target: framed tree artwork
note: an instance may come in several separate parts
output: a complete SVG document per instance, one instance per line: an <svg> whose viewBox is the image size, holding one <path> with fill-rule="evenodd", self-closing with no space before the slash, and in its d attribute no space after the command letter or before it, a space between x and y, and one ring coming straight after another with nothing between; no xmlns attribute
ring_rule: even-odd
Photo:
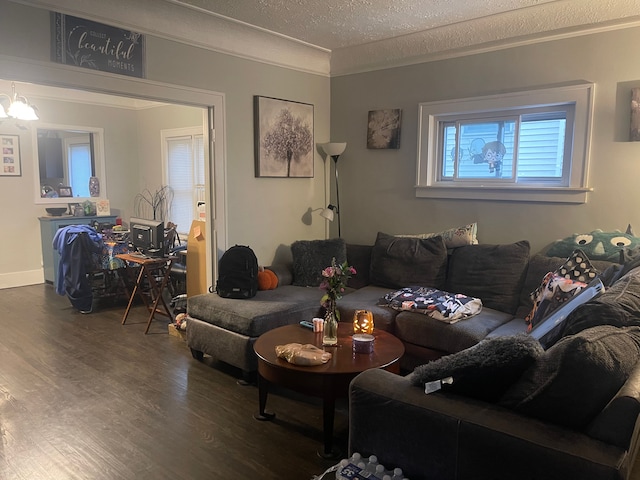
<svg viewBox="0 0 640 480"><path fill-rule="evenodd" d="M254 133L255 163L256 177L262 177L309 178L314 176L314 105L262 96L254 96Z"/></svg>
<svg viewBox="0 0 640 480"><path fill-rule="evenodd" d="M0 150L2 162L0 165L0 176L21 176L20 144L18 135L8 135L0 134Z"/></svg>

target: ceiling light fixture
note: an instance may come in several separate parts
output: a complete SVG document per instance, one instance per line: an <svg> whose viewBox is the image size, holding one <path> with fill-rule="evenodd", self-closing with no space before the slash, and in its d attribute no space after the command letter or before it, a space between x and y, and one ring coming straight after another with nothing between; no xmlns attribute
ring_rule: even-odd
<svg viewBox="0 0 640 480"><path fill-rule="evenodd" d="M12 92L11 96L0 92L0 118L12 118L20 120L38 120L39 118L35 111L34 107L30 105L26 97L17 94L15 88L15 83L11 83ZM2 103L2 97L6 97L9 101L8 107L5 111L4 105Z"/></svg>

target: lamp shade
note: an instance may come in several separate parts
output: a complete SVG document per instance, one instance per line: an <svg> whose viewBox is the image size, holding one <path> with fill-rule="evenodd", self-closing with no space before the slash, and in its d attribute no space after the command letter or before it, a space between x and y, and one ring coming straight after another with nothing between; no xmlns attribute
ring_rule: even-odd
<svg viewBox="0 0 640 480"><path fill-rule="evenodd" d="M342 142L340 143L328 143L320 144L321 147L327 155L332 156L336 156L342 154L346 148L347 142Z"/></svg>
<svg viewBox="0 0 640 480"><path fill-rule="evenodd" d="M0 118L8 118L8 116L2 104L0 104Z"/></svg>
<svg viewBox="0 0 640 480"><path fill-rule="evenodd" d="M330 221L333 221L334 219L334 210L328 207L324 209L321 211L320 216Z"/></svg>

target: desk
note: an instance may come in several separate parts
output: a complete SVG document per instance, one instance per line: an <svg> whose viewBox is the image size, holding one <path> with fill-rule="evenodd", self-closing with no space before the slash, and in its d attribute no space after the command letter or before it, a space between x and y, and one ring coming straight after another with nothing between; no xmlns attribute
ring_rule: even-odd
<svg viewBox="0 0 640 480"><path fill-rule="evenodd" d="M146 328L144 333L147 334L152 321L157 313L166 316L173 322L173 318L162 294L167 285L172 265L176 257L150 258L146 258L130 254L119 254L115 257L124 261L126 270L132 281L135 277L135 285L130 294L129 301L122 320L123 326L126 321L136 293L141 297L149 312L149 316ZM149 284L149 291L144 293L143 284L146 278ZM137 276L132 272L133 268L139 268ZM159 284L155 277L162 277ZM161 303L163 309L158 308ZM138 267L132 267L132 264Z"/></svg>

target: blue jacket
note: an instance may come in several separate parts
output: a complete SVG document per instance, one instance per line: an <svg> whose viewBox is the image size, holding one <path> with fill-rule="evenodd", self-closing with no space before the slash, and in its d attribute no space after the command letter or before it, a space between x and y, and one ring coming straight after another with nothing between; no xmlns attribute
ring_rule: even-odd
<svg viewBox="0 0 640 480"><path fill-rule="evenodd" d="M92 298L91 286L86 274L91 268L94 253L98 253L102 251L103 242L101 234L97 233L95 229L87 225L72 225L58 229L53 238L53 248L60 253L60 260L57 275L56 292L61 295L68 295L73 305L81 310L90 310ZM87 237L90 241L84 241ZM84 232L86 236L81 236Z"/></svg>

